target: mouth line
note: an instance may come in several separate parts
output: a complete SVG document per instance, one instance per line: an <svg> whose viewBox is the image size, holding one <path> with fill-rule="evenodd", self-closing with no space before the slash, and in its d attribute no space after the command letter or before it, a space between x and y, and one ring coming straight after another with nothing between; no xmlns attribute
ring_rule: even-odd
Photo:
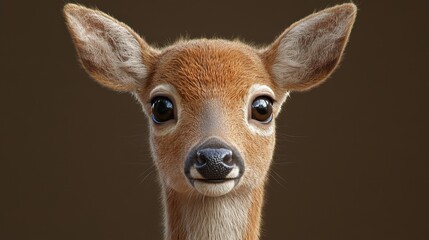
<svg viewBox="0 0 429 240"><path fill-rule="evenodd" d="M235 181L239 179L237 178L232 178L216 179L199 179L193 178L189 180L193 181L191 182L198 181L211 184L215 184L222 183L233 180Z"/></svg>

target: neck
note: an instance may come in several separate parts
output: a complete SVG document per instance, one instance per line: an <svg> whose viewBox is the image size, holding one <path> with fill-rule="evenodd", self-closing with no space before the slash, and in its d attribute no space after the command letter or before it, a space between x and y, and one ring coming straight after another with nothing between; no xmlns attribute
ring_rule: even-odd
<svg viewBox="0 0 429 240"><path fill-rule="evenodd" d="M165 212L165 239L195 240L200 239L220 240L222 239L235 240L242 239L251 240L259 238L260 219L264 193L263 185L250 191L244 192L236 191L220 197L205 197L201 195L187 194L182 194L170 189L163 188L163 196Z"/></svg>

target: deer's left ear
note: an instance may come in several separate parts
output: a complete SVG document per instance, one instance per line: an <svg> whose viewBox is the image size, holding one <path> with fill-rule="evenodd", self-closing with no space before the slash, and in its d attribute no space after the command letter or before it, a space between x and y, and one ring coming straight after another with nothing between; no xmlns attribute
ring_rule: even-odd
<svg viewBox="0 0 429 240"><path fill-rule="evenodd" d="M329 8L311 15L293 24L281 34L275 42L262 53L263 60L273 79L278 86L285 90L295 90L300 91L309 89L321 83L334 71L340 60L348 39L353 24L356 16L357 7L354 4L350 3Z"/></svg>

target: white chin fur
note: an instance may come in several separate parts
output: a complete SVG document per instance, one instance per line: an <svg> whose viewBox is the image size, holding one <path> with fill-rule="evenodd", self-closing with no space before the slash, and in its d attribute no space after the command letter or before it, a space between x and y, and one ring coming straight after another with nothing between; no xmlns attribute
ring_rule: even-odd
<svg viewBox="0 0 429 240"><path fill-rule="evenodd" d="M235 180L229 180L225 182L219 183L207 183L202 181L196 180L195 179L194 185L195 189L200 193L206 196L212 197L216 197L224 195L228 193L234 188L235 184Z"/></svg>

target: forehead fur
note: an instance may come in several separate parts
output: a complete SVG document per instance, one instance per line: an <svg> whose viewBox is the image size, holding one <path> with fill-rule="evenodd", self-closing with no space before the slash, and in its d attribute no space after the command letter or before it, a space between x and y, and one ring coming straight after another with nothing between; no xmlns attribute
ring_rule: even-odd
<svg viewBox="0 0 429 240"><path fill-rule="evenodd" d="M257 83L268 85L272 85L268 74L262 62L255 49L240 42L221 40L215 40L202 39L198 40L183 41L165 49L161 55L149 88L152 88L159 84L166 83L173 85L181 96L183 100L187 101L224 95L235 96L245 96L245 93L252 84Z"/></svg>

